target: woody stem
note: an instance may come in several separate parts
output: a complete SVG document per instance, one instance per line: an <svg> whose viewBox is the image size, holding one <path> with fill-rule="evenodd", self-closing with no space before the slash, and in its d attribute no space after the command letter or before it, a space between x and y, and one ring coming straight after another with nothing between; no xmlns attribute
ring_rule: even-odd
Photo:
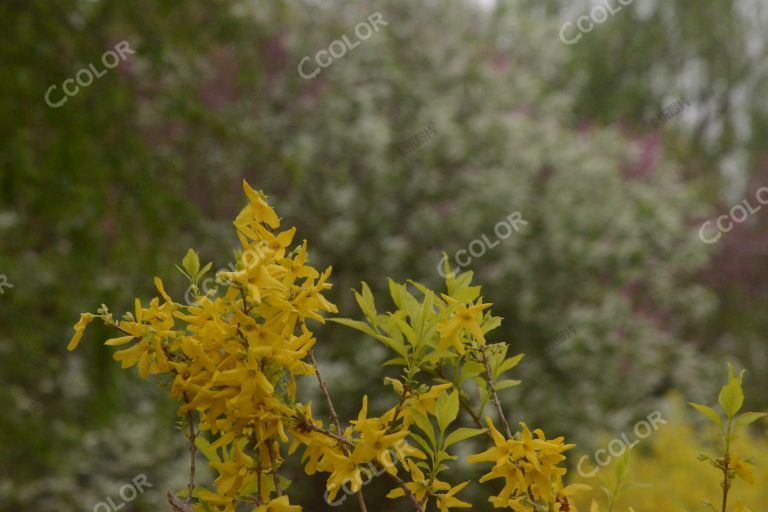
<svg viewBox="0 0 768 512"><path fill-rule="evenodd" d="M193 411L188 411L186 416L189 429L190 453L190 473L188 485L188 495L186 499L186 504L189 504L192 498L195 485L196 459L196 453L197 449L195 444L197 433L194 428L193 417Z"/></svg>
<svg viewBox="0 0 768 512"><path fill-rule="evenodd" d="M340 422L325 382L321 375L313 350L310 348L309 353L321 391L328 406L330 419L336 427L338 433L341 435L343 431L342 431ZM364 498L360 490L356 494L361 512L367 512L367 509ZM349 455L348 447L343 442L340 446L345 455Z"/></svg>
<svg viewBox="0 0 768 512"><path fill-rule="evenodd" d="M270 440L267 445L270 461L272 468L273 479L277 495L279 498L283 494L279 476L278 469L276 462L276 458L273 447Z"/></svg>
<svg viewBox="0 0 768 512"><path fill-rule="evenodd" d="M727 504L730 487L729 469L730 463L730 447L732 424L732 419L729 418L725 438L725 450L723 462L723 489L722 512L727 512Z"/></svg>
<svg viewBox="0 0 768 512"><path fill-rule="evenodd" d="M415 496L410 490L407 486L405 482L399 477L390 473L387 473L399 486L403 491L408 498L412 501L417 511L421 512L425 512L425 511L422 505Z"/></svg>
<svg viewBox="0 0 768 512"><path fill-rule="evenodd" d="M506 434L508 439L513 438L511 430L506 418L500 401L496 389L487 354L487 348L484 344L480 346L483 362L485 369L485 377L491 391L493 401L497 409L498 414L505 428Z"/></svg>

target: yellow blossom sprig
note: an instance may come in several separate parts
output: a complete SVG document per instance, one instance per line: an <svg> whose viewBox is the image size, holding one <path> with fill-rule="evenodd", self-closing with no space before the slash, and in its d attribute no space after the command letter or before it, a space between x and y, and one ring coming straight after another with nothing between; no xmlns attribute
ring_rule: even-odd
<svg viewBox="0 0 768 512"><path fill-rule="evenodd" d="M531 432L525 423L521 423L522 430L508 439L495 428L490 418L486 418L495 445L485 451L468 457L468 463L489 462L495 463L491 470L481 478L480 482L501 478L505 481L501 492L488 499L497 508L509 508L518 512L534 512L538 510L547 510L562 511L573 510L569 497L578 491L589 488L578 484L563 486L563 477L567 471L561 464L565 459L564 452L573 448L574 444L565 444L562 437L548 440L540 428Z"/></svg>
<svg viewBox="0 0 768 512"><path fill-rule="evenodd" d="M283 495L284 483L278 471L283 462L281 446L290 442L291 419L302 406L296 402L296 377L313 373L314 365L307 361L316 339L305 321L310 318L323 322L322 313L335 313L337 308L322 296L329 287L330 268L321 273L307 264L307 245L303 243L291 249L295 228L279 231L280 220L262 193L242 183L248 202L234 222L241 245L236 267L217 276L227 284L222 293L200 294L196 284L212 264L200 265L198 254L190 250L183 259L181 269L192 285L194 302L186 305L173 301L157 277L154 282L159 294L145 306L137 299L132 311L116 322L104 305L95 314L84 313L75 326L75 333L67 348L72 351L77 347L88 324L98 317L122 334L104 343L121 348L112 356L126 368L137 365L141 378L164 374L169 380L169 393L181 401L179 412L188 428L193 461L196 448L203 452L217 473L213 490L194 485L194 462L182 507L187 509L232 512L242 503L254 503L257 510L299 510Z"/></svg>
<svg viewBox="0 0 768 512"><path fill-rule="evenodd" d="M389 492L390 497L404 496L407 489L423 506L433 500L440 509L469 506L455 496L468 482L454 487L438 479L438 473L447 468L446 463L454 459L446 450L451 444L486 432L495 444L510 441L553 446L543 457L549 464L543 473L538 467L527 471L525 458L494 469L482 482L505 475L505 471L517 471L522 479L515 492L510 488L490 500L498 507L526 510L574 510L569 496L582 488L578 486L565 487L561 480L566 470L559 465L566 457L553 453L568 450L573 445L564 445L562 438L546 441L541 431L536 431L537 439L532 441L526 426L522 433L513 435L506 421L498 392L520 382L500 377L520 362L522 355L507 357L508 344L504 343L488 344L487 335L500 324L500 319L490 313L490 305L482 301L480 286L472 286L472 272L457 275L446 268L446 292L438 295L417 282L401 284L389 280L389 292L397 309L383 314L378 311L371 289L364 283L355 297L365 317L366 322L345 318L332 320L375 337L396 355L385 364L400 366L403 371L399 379L384 379L399 394L402 423L412 428L409 435L429 457L424 461L409 461L406 467L410 477L405 490L401 487ZM498 433L491 422L486 430L480 420L488 403L493 403L507 436ZM480 428L450 427L463 408ZM465 391L465 385L472 380L478 393L476 398ZM411 292L412 287L421 294L420 298ZM480 407L471 405L474 399Z"/></svg>

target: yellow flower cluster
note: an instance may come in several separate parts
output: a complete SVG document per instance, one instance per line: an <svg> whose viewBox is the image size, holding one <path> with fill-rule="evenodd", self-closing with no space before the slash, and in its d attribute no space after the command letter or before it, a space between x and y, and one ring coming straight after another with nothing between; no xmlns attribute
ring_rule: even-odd
<svg viewBox="0 0 768 512"><path fill-rule="evenodd" d="M305 243L288 252L296 228L278 232L279 219L262 194L244 183L244 190L249 202L234 221L242 248L236 271L218 273L228 284L225 293L217 297L198 295L193 305L187 306L174 302L165 291L159 277L154 280L161 297L152 299L146 308L136 299L134 312L118 322L103 308L98 315L82 314L68 349L73 350L77 345L87 324L97 315L124 335L106 341L106 345L122 347L113 357L125 368L137 365L141 376L164 373L171 377L170 393L184 402L179 409L180 415L193 411L199 416L198 429L217 438L209 447L214 453L222 449L224 456L218 461L212 460L211 465L218 473L214 491L198 490L196 496L222 512L233 512L240 502L251 500L257 505L254 510L296 510L283 495L269 501L271 493L281 494L277 471L281 464L280 443L286 443L296 410L296 375L313 374L313 366L305 361L316 340L305 322L308 317L323 322L322 312L336 312L336 307L322 296L331 285L327 281L331 268L322 273L307 265L307 247ZM199 267L197 263L186 271L197 274Z"/></svg>
<svg viewBox="0 0 768 512"><path fill-rule="evenodd" d="M494 462L492 470L481 478L480 482L501 478L504 478L504 486L498 495L490 497L489 501L497 508L509 508L517 512L534 512L540 510L562 512L576 510L569 498L573 493L588 487L576 484L565 487L561 481L567 470L559 466L566 458L562 453L574 447L574 444L565 444L562 436L548 441L542 430L537 429L532 433L524 423L520 424L523 430L511 439L505 438L494 426L489 417L486 419L495 445L484 452L467 457L469 463L486 462Z"/></svg>
<svg viewBox="0 0 768 512"><path fill-rule="evenodd" d="M341 442L336 442L322 427L322 422L308 417L303 417L288 453L292 453L299 445L307 446L302 458L307 473L311 475L318 471L331 473L327 483L327 499L333 501L344 486L349 485L348 492L357 493L376 473L385 472L394 475L398 474L396 464L408 461L408 457L425 458L424 454L404 441L409 434L407 430L396 428L398 409L393 407L380 417L368 417L368 404L366 396L357 419L337 439Z"/></svg>

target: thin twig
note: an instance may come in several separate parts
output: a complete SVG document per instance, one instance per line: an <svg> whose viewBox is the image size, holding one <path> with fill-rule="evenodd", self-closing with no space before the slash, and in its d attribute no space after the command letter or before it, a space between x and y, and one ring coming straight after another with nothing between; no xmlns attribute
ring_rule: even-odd
<svg viewBox="0 0 768 512"><path fill-rule="evenodd" d="M167 496L168 501L172 508L173 512L193 512L190 506L186 502L181 500L175 496L171 492L167 492L166 496Z"/></svg>
<svg viewBox="0 0 768 512"><path fill-rule="evenodd" d="M725 435L725 451L722 466L723 476L724 474L722 485L723 491L722 508L722 512L726 512L729 492L731 485L731 480L729 476L729 469L731 456L730 449L732 426L732 419L729 418Z"/></svg>
<svg viewBox="0 0 768 512"><path fill-rule="evenodd" d="M386 474L397 483L404 492L407 497L411 500L416 508L420 512L425 512L424 508L402 479L396 475L387 472Z"/></svg>
<svg viewBox="0 0 768 512"><path fill-rule="evenodd" d="M283 495L280 479L276 462L276 458L272 444L267 444L268 452L272 468L273 479L277 496L279 497Z"/></svg>
<svg viewBox="0 0 768 512"><path fill-rule="evenodd" d="M310 348L309 353L321 391L323 394L329 409L329 415L331 420L334 424L340 436L343 437L343 433L340 422L332 401L326 384L321 375L313 350ZM367 508L365 502L362 492L358 491L356 494L359 505L362 512L367 512ZM348 456L349 452L348 447L342 443L341 446L344 455Z"/></svg>
<svg viewBox="0 0 768 512"><path fill-rule="evenodd" d="M257 463L257 492L256 505L259 506L262 504L262 466L260 458Z"/></svg>
<svg viewBox="0 0 768 512"><path fill-rule="evenodd" d="M508 440L513 437L498 396L487 355L487 349L485 345L481 345L480 347L486 375L486 380L488 383L492 394L492 398L500 418L505 428Z"/></svg>
<svg viewBox="0 0 768 512"><path fill-rule="evenodd" d="M340 422L332 401L326 384L320 372L313 349L309 349L309 353L321 391L329 409L329 415L332 422L336 427L340 435L343 432L341 428Z"/></svg>
<svg viewBox="0 0 768 512"><path fill-rule="evenodd" d="M399 402L395 410L393 417L388 426L386 430L386 434L392 433L396 427L397 422L401 413L409 392L409 384L406 382L403 386L403 391L401 394Z"/></svg>
<svg viewBox="0 0 768 512"><path fill-rule="evenodd" d="M186 504L190 504L195 486L196 456L197 449L195 441L198 434L194 428L194 422L193 411L189 410L186 415L189 429L190 451L190 473L188 487L188 494L186 500Z"/></svg>
<svg viewBox="0 0 768 512"><path fill-rule="evenodd" d="M308 430L314 431L325 435L337 441L344 447L354 448L355 444L345 437L328 430L322 428L312 424L305 418L298 416L295 417L300 421L300 425L303 429ZM344 450L348 455L348 451Z"/></svg>
<svg viewBox="0 0 768 512"><path fill-rule="evenodd" d="M483 424L480 418L473 410L471 406L462 395L460 390L459 393L459 398L460 404L468 413L477 427L484 430L487 428ZM486 432L489 434L490 436L490 432Z"/></svg>
<svg viewBox="0 0 768 512"><path fill-rule="evenodd" d="M246 315L250 315L250 312L247 303L244 287L240 286L239 288L241 293L241 296L243 304L243 310Z"/></svg>

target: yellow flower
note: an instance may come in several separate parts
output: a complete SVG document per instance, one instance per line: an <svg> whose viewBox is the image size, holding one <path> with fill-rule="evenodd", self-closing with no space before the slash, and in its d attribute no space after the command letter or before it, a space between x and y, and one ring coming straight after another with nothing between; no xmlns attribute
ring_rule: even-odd
<svg viewBox="0 0 768 512"><path fill-rule="evenodd" d="M329 500L333 501L341 487L346 484L350 484L350 490L354 493L358 492L362 486L362 475L358 465L367 461L361 459L361 455L357 450L348 456L332 452L328 452L318 467L323 471L332 472L326 483L326 488L329 493Z"/></svg>
<svg viewBox="0 0 768 512"><path fill-rule="evenodd" d="M272 500L268 503L257 507L252 510L252 512L301 512L302 508L296 505L290 505L288 495L282 496Z"/></svg>
<svg viewBox="0 0 768 512"><path fill-rule="evenodd" d="M450 304L456 304L456 308L451 317L438 325L437 329L440 334L440 339L438 343L438 349L445 350L449 345L453 346L458 354L465 354L465 348L460 336L463 330L468 330L479 344L484 345L485 341L483 332L477 317L481 314L483 310L491 306L489 303L483 303L467 307L463 304L459 303L447 295L442 296Z"/></svg>
<svg viewBox="0 0 768 512"><path fill-rule="evenodd" d="M95 315L88 313L82 313L80 317L79 321L74 325L75 333L67 346L67 350L70 351L74 350L79 344L79 342L87 326L95 317Z"/></svg>
<svg viewBox="0 0 768 512"><path fill-rule="evenodd" d="M368 395L363 398L363 405L357 419L354 423L356 429L361 435L355 450L360 460L367 461L378 461L390 473L395 474L394 462L392 461L388 451L390 447L403 440L408 435L408 431L388 432L388 427L395 411L391 410L380 418L367 418Z"/></svg>
<svg viewBox="0 0 768 512"><path fill-rule="evenodd" d="M234 223L239 232L249 235L254 240L259 238L250 232L254 226L263 223L273 229L279 227L279 218L272 208L268 205L262 192L254 190L244 179L242 186L245 193L250 203L240 212Z"/></svg>
<svg viewBox="0 0 768 512"><path fill-rule="evenodd" d="M245 444L240 442L234 444L229 458L221 462L215 461L210 461L210 466L218 471L219 475L214 482L217 490L217 494L224 496L235 496L241 488L256 480L257 476L256 470L256 463L252 457L243 452L242 444Z"/></svg>
<svg viewBox="0 0 768 512"><path fill-rule="evenodd" d="M411 482L406 483L405 485L408 489L420 503L423 502L424 498L430 491L430 486L423 473L412 460L407 460L407 468L411 476ZM393 499L405 496L405 492L401 487L397 487L388 493L386 496ZM426 509L426 502L423 507Z"/></svg>
<svg viewBox="0 0 768 512"><path fill-rule="evenodd" d="M415 394L409 397L406 401L405 416L407 425L413 422L410 416L410 411L415 411L425 415L434 413L437 398L444 392L452 388L454 386L450 383L431 386L428 390L421 392L418 389Z"/></svg>
<svg viewBox="0 0 768 512"><path fill-rule="evenodd" d="M729 463L730 468L735 471L737 475L750 484L755 484L755 467L751 464L743 460L737 455L733 455Z"/></svg>
<svg viewBox="0 0 768 512"><path fill-rule="evenodd" d="M542 430L537 429L532 433L525 424L521 423L522 431L510 439L506 439L493 425L490 418L486 418L493 441L494 446L481 453L469 456L467 460L470 463L485 462L495 462L491 471L481 477L480 482L503 477L505 484L499 494L488 499L497 507L518 507L522 504L512 504L520 498L535 500L539 504L553 505L557 502L569 503L567 496L579 488L562 488L562 478L567 470L557 465L566 459L561 453L575 446L563 444L563 437L547 440Z"/></svg>
<svg viewBox="0 0 768 512"><path fill-rule="evenodd" d="M456 498L453 496L464 488L469 482L465 482L450 489L447 493L436 495L437 503L440 512L448 512L450 508L471 508L472 505Z"/></svg>

